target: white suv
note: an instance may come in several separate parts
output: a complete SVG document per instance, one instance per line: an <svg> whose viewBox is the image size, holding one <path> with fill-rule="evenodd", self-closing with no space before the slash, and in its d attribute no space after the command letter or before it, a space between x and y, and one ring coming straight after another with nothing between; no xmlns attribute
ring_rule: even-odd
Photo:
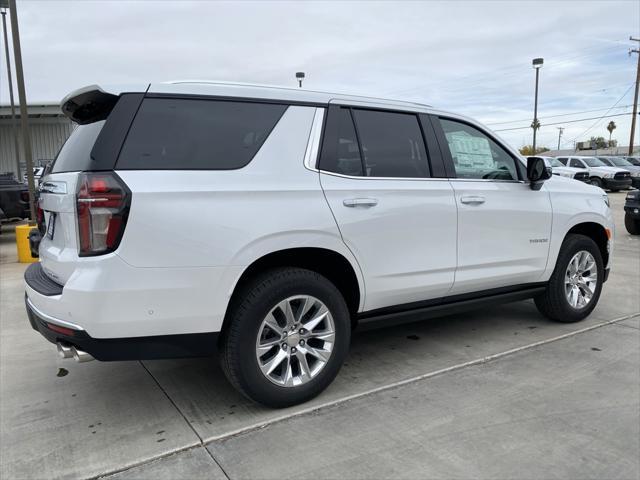
<svg viewBox="0 0 640 480"><path fill-rule="evenodd" d="M289 89L183 82L108 93L95 86L76 91L62 101L65 114L79 124L43 180L40 193L41 261L26 269L26 305L32 327L56 344L62 357L106 360L147 359L219 354L228 379L249 398L276 408L308 400L330 385L347 355L352 328L369 322L413 321L454 309L533 298L542 314L553 320L570 323L587 317L596 305L611 262L613 223L606 196L599 188L551 175L541 158L531 158L525 166L517 152L476 121L418 104Z"/></svg>

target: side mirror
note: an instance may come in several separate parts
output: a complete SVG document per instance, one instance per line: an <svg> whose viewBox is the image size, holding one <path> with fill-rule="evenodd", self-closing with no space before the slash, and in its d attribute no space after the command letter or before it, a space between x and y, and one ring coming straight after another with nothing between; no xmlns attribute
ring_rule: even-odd
<svg viewBox="0 0 640 480"><path fill-rule="evenodd" d="M530 183L530 188L536 191L540 189L545 181L552 177L551 167L548 167L543 159L538 157L528 157L527 162L527 177Z"/></svg>

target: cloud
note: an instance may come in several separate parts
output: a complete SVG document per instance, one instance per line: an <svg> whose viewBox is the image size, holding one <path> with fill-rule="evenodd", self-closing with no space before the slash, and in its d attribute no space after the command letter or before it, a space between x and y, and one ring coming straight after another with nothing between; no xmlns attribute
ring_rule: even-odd
<svg viewBox="0 0 640 480"><path fill-rule="evenodd" d="M481 2L477 1L421 2L247 2L89 1L59 2L18 1L28 100L32 101L57 101L72 89L88 84L135 83L191 78L203 78L294 86L294 71L306 71L305 88L356 93L419 101L472 116L490 124L532 117L534 73L530 59L540 56L545 57L540 86L539 117L609 107L625 92L635 77L635 58L627 57L628 35L638 36L639 2ZM502 132L503 137L516 146L530 142L531 129ZM557 129L542 122L538 144L553 146L557 140ZM620 143L627 143L630 118L615 117ZM566 124L565 138L570 139L587 128L592 122ZM605 119L588 134L608 135L604 128L610 119ZM6 78L0 80L0 103L7 103ZM500 127L527 126L529 119ZM632 92L620 104L631 104ZM586 118L594 114L560 118Z"/></svg>

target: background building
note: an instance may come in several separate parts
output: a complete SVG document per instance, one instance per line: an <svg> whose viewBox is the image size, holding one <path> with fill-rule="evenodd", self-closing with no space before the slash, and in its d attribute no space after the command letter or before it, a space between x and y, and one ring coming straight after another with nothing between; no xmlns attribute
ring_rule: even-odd
<svg viewBox="0 0 640 480"><path fill-rule="evenodd" d="M28 106L29 120L34 166L39 166L54 159L58 151L73 130L74 126L70 120L63 115L58 104L35 104ZM17 173L15 145L13 134L10 105L0 105L0 173L9 172ZM25 162L22 150L22 140L20 136L20 115L16 105L16 125L18 134L21 174L25 174Z"/></svg>

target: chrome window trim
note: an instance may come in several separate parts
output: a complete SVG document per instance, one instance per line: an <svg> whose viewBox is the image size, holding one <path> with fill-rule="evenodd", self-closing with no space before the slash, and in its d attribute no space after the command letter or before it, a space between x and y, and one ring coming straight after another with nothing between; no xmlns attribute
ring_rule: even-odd
<svg viewBox="0 0 640 480"><path fill-rule="evenodd" d="M84 329L78 325L65 321L56 318L46 314L35 307L31 300L27 296L27 303L32 310L33 310L35 314L44 320L53 324L63 327L70 328L75 330L84 331Z"/></svg>
<svg viewBox="0 0 640 480"><path fill-rule="evenodd" d="M388 180L417 181L447 181L451 179L439 177L436 178L432 177L381 177L359 176L353 176L322 170L316 170L323 174L328 175L350 179L359 180L383 180L390 181Z"/></svg>
<svg viewBox="0 0 640 480"><path fill-rule="evenodd" d="M325 108L317 108L316 107L305 154L303 163L306 168L311 171L318 172L316 166L320 150L320 144L324 122Z"/></svg>

